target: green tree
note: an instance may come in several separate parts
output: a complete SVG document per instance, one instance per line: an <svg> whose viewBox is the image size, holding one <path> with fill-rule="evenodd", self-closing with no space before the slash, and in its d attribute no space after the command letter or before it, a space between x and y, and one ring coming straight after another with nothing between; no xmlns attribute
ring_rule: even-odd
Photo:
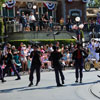
<svg viewBox="0 0 100 100"><path fill-rule="evenodd" d="M94 0L95 4L93 5L96 7L100 7L100 0Z"/></svg>
<svg viewBox="0 0 100 100"><path fill-rule="evenodd" d="M2 5L5 1L6 0L0 0L0 7L1 9Z"/></svg>
<svg viewBox="0 0 100 100"><path fill-rule="evenodd" d="M100 0L89 0L88 5L87 3L88 7L100 7Z"/></svg>
<svg viewBox="0 0 100 100"><path fill-rule="evenodd" d="M4 36L4 28L3 21L2 17L0 17L0 36ZM6 1L4 0L0 0L0 11L2 7L2 4ZM0 42L4 42L4 41L3 37L1 40L0 38Z"/></svg>
<svg viewBox="0 0 100 100"><path fill-rule="evenodd" d="M89 2L87 4L88 7L94 7L94 0L89 0Z"/></svg>

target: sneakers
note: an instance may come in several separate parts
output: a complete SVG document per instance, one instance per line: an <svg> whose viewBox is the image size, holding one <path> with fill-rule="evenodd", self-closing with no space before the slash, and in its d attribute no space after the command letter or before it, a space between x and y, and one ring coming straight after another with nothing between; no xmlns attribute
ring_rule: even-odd
<svg viewBox="0 0 100 100"><path fill-rule="evenodd" d="M76 79L75 83L78 83L78 79ZM82 83L82 79L80 79L80 83Z"/></svg>
<svg viewBox="0 0 100 100"><path fill-rule="evenodd" d="M3 83L7 81L3 79L2 82Z"/></svg>
<svg viewBox="0 0 100 100"><path fill-rule="evenodd" d="M38 81L35 86L38 86L38 82L39 83Z"/></svg>
<svg viewBox="0 0 100 100"><path fill-rule="evenodd" d="M80 83L82 83L82 79L80 79Z"/></svg>
<svg viewBox="0 0 100 100"><path fill-rule="evenodd" d="M22 78L18 77L20 78L16 78L15 80L20 80Z"/></svg>
<svg viewBox="0 0 100 100"><path fill-rule="evenodd" d="M78 83L78 79L76 79L75 83Z"/></svg>
<svg viewBox="0 0 100 100"><path fill-rule="evenodd" d="M62 84L64 84L64 80L62 80Z"/></svg>
<svg viewBox="0 0 100 100"><path fill-rule="evenodd" d="M31 87L33 85L32 81L28 86L29 87Z"/></svg>
<svg viewBox="0 0 100 100"><path fill-rule="evenodd" d="M61 84L57 84L57 88L58 87L64 86Z"/></svg>

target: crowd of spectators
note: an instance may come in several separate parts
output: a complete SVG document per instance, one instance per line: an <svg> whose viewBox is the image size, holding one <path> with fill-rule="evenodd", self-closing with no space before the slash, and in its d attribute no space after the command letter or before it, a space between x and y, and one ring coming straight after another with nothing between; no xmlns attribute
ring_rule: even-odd
<svg viewBox="0 0 100 100"><path fill-rule="evenodd" d="M48 16L48 12L47 12L43 14L42 14L40 18L38 16L38 12L35 13L35 15L32 11L30 14L25 14L23 11L22 14L17 16L13 19L11 21L16 25L15 28L16 26L16 31L40 31L45 30L49 31L47 30L52 31L53 30L54 18L52 16Z"/></svg>
<svg viewBox="0 0 100 100"><path fill-rule="evenodd" d="M20 45L17 49L15 46L8 43L6 44L5 44L2 50L0 50L1 51L2 51L3 56L6 57L7 53L7 48L11 48L12 50L13 58L14 66L16 66L16 68L18 71L19 73L20 71L24 74L26 72L30 73L31 62L32 60L30 57L30 53L34 50L32 46L33 45L28 44L30 45L26 45L22 43L20 43ZM62 53L63 55L62 59L61 60L62 66L64 69L69 66L69 67L71 66L72 68L73 64L72 57L72 53L75 48L75 46L72 42L70 45L66 45L62 44L61 47L58 41L56 44L56 45L58 49L58 51ZM51 62L50 60L49 62L49 58L50 54L53 50L53 45L52 43L50 44L42 45L38 45L38 49L41 53L41 61L42 63L41 70L49 69L47 70L53 70L53 68ZM14 73L12 69L10 68L8 72L8 75L13 75ZM4 63L2 67L4 69L5 66L6 68L6 63Z"/></svg>
<svg viewBox="0 0 100 100"><path fill-rule="evenodd" d="M65 31L75 32L76 29L73 27L76 25L83 24L84 26L82 30L85 32L87 32L91 35L94 35L91 33L95 33L100 32L100 26L98 22L99 21L93 20L89 20L85 22L81 22L81 21L78 23L74 21L73 23L71 19L71 18L66 20L66 22L65 22L63 17L60 18L59 22L55 22L54 18L53 17L48 15L48 12L47 12L43 14L42 14L39 18L38 13L37 11L35 14L32 12L29 14L25 14L23 11L21 15L17 16L13 19L10 21L14 22L16 28L15 28L17 32L22 31L29 31L27 32L34 31L51 31L51 32L56 30L60 31L64 30ZM8 30L10 29L9 27ZM11 25L10 23L9 25Z"/></svg>
<svg viewBox="0 0 100 100"><path fill-rule="evenodd" d="M22 72L23 74L27 72L30 73L31 62L32 60L30 57L31 52L34 51L33 46L33 44L29 44L27 45L22 42L21 42L19 46L19 47L16 48L16 46L12 45L8 43L7 43L3 46L1 46L0 51L4 57L5 58L7 54L7 48L11 48L12 53L13 57L13 59L14 67L15 65L18 72ZM74 68L74 61L72 59L72 55L73 51L77 48L77 44L73 44L71 41L71 43L67 45L61 44L59 42L55 42L57 43L55 44L59 52L61 52L63 56L60 60L62 65L63 69L70 68ZM41 53L41 60L42 64L41 67L41 71L43 71L47 69L47 70L51 71L53 70L52 63L49 59L49 57L52 51L53 51L53 46L55 46L51 43L49 44L42 45L40 44L38 45L38 49ZM96 40L92 39L90 42L90 43L85 44L85 51L86 49L88 53L88 57L93 57L94 54L94 58L98 59L98 62L100 58L99 57L99 53L96 53L96 49L99 48L100 48L100 43ZM14 73L12 69L10 68L8 72L8 75L14 75ZM4 61L3 66L2 64L2 68L3 70L6 66L6 63L5 62L7 61Z"/></svg>

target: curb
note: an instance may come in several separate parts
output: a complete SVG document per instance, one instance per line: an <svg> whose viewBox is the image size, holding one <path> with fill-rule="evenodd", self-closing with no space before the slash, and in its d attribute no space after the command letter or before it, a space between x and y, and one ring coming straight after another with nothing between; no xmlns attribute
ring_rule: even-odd
<svg viewBox="0 0 100 100"><path fill-rule="evenodd" d="M91 94L92 94L99 99L100 99L100 88L99 89L98 91L98 87L100 87L100 84L100 83L99 83L92 85L90 88L90 90Z"/></svg>

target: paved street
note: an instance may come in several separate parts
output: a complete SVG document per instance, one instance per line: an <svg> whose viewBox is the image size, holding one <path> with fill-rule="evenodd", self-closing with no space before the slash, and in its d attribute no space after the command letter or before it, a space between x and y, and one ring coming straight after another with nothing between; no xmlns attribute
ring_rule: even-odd
<svg viewBox="0 0 100 100"><path fill-rule="evenodd" d="M68 70L64 71L65 79L66 77L65 84L63 87L56 87L55 79L54 75L55 76L54 72L41 72L41 81L39 85L37 86L28 87L29 82L28 79L29 76L27 75L25 75L21 77L22 79L18 81L13 80L17 77L6 77L7 82L3 84L0 81L0 100L99 100L98 98L91 93L91 87L92 89L94 85L98 84L99 87L98 88L100 87L99 78L97 77L98 73L100 76L100 71L95 71L95 69L91 69L91 71L89 72L85 72L84 70L84 75L83 82L82 84L78 83L75 83L75 75L74 70ZM34 83L35 85L35 80Z"/></svg>

